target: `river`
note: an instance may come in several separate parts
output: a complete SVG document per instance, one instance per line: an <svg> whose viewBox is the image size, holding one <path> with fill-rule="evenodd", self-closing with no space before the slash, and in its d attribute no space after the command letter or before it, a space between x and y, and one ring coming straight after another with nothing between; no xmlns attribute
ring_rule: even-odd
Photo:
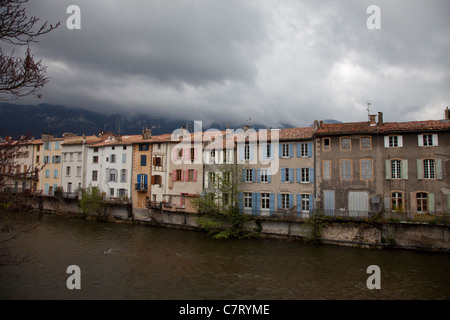
<svg viewBox="0 0 450 320"><path fill-rule="evenodd" d="M338 299L450 299L450 254L388 249L370 249L308 244L297 241L290 242L273 240L215 240L204 233L200 232L123 223L110 223L72 219L50 215L44 215L38 227L8 242L8 251L23 261L17 265L0 265L0 299L139 299L154 300L205 299L209 300L236 299L242 300L253 299L281 300ZM68 290L66 283L69 275L66 268L71 265L77 265L80 269L81 289ZM380 267L380 289L368 290L366 283L370 275L366 271L371 264Z"/></svg>

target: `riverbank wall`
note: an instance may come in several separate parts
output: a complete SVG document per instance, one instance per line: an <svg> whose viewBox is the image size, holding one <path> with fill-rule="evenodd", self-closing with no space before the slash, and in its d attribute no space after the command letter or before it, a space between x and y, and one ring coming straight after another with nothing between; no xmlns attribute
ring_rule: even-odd
<svg viewBox="0 0 450 320"><path fill-rule="evenodd" d="M264 216L249 216L249 220L244 223L244 230L250 232L257 230L263 238L299 241L357 247L372 248L392 248L431 251L450 252L450 226L425 223L409 223L362 220L326 219L313 219L287 218ZM154 226L193 230L202 230L198 222L199 214L192 213L154 210L133 210L129 204L115 203L104 203L102 207L102 213L109 217L108 221L115 221L145 224L149 224ZM32 206L43 211L72 217L83 216L82 211L76 199L63 199L45 197Z"/></svg>

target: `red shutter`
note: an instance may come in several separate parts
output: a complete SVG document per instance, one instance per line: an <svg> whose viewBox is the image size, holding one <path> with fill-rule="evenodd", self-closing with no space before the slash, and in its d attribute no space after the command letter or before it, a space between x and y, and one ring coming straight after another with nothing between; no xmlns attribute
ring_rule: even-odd
<svg viewBox="0 0 450 320"><path fill-rule="evenodd" d="M177 171L175 170L173 170L172 175L172 181L175 182L177 178Z"/></svg>
<svg viewBox="0 0 450 320"><path fill-rule="evenodd" d="M189 171L187 168L185 171L185 180L187 181L191 181L189 175Z"/></svg>
<svg viewBox="0 0 450 320"><path fill-rule="evenodd" d="M197 170L194 170L193 181L196 182L197 180Z"/></svg>

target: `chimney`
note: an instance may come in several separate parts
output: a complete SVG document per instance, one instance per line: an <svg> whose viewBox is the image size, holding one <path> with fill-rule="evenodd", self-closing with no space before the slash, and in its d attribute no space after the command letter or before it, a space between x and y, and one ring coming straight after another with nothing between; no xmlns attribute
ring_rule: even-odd
<svg viewBox="0 0 450 320"><path fill-rule="evenodd" d="M383 114L382 112L378 112L378 125L381 125L379 126L383 125Z"/></svg>
<svg viewBox="0 0 450 320"><path fill-rule="evenodd" d="M444 119L446 120L450 120L450 111L448 107L448 105L445 110L445 115Z"/></svg>
<svg viewBox="0 0 450 320"><path fill-rule="evenodd" d="M246 125L242 125L244 126L242 127L244 131L244 132L250 129L250 126Z"/></svg>
<svg viewBox="0 0 450 320"><path fill-rule="evenodd" d="M143 139L146 140L147 140L151 138L151 129L147 127L143 130Z"/></svg>
<svg viewBox="0 0 450 320"><path fill-rule="evenodd" d="M48 140L54 138L54 135L52 134L41 133L43 134L41 136L42 140Z"/></svg>
<svg viewBox="0 0 450 320"><path fill-rule="evenodd" d="M376 121L375 119L376 115L369 115L370 121L370 126L374 126L376 125Z"/></svg>
<svg viewBox="0 0 450 320"><path fill-rule="evenodd" d="M319 124L318 120L315 120L314 123L314 129L315 131L320 127Z"/></svg>

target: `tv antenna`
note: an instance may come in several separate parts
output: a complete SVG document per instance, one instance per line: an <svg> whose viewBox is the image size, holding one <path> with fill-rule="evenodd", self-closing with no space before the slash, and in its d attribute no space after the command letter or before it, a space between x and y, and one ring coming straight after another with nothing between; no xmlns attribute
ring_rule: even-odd
<svg viewBox="0 0 450 320"><path fill-rule="evenodd" d="M367 105L368 118L370 121L370 107L371 103L368 102Z"/></svg>

